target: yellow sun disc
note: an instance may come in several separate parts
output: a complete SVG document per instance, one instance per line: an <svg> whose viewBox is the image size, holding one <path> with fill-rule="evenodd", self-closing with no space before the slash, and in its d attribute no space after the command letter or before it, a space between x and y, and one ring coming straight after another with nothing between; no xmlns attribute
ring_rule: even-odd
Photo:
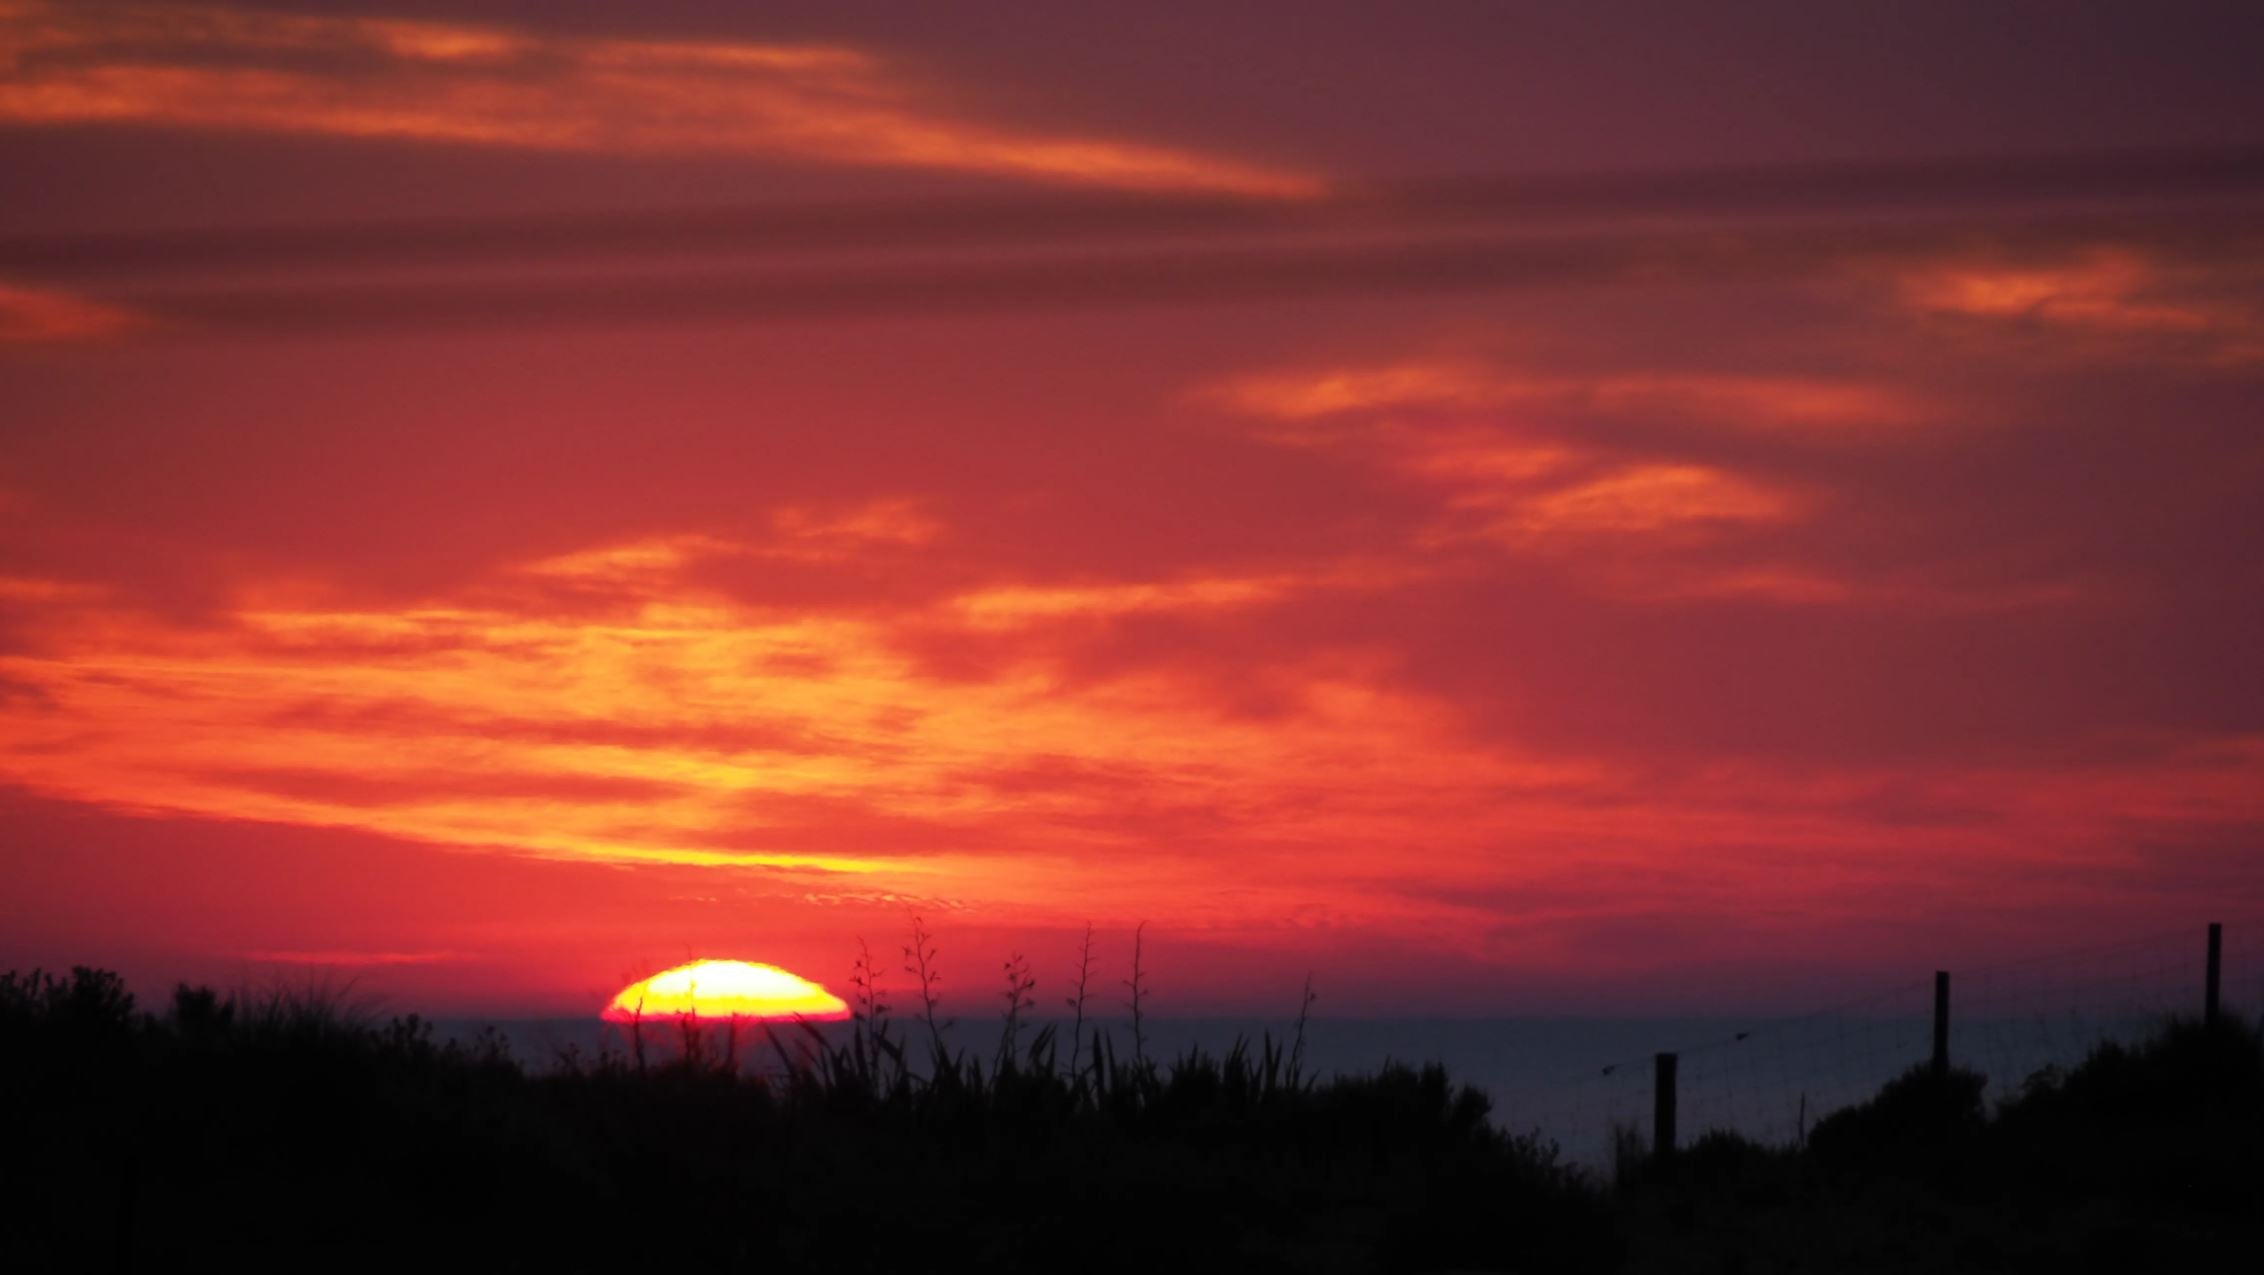
<svg viewBox="0 0 2264 1275"><path fill-rule="evenodd" d="M622 989L604 1010L603 1017L615 1021L691 1016L700 1019L839 1018L846 1016L847 1004L818 984L771 965L730 960L702 960L669 969Z"/></svg>

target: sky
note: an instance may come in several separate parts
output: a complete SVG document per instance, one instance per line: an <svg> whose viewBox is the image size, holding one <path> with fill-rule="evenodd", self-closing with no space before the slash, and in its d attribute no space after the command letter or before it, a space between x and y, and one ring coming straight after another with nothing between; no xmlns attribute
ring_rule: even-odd
<svg viewBox="0 0 2264 1275"><path fill-rule="evenodd" d="M104 965L155 995L175 981L333 980L426 1012L595 1013L621 985L696 956L771 962L841 989L864 941L902 1000L910 918L936 934L949 996L978 1013L1018 952L1054 1003L1092 926L1096 998L1119 998L1137 929L1154 1013L1294 1013L1305 976L1340 1014L1785 1005L2125 934L2264 919L2264 435L2263 12L2248 4L764 4L0 4L0 967Z"/></svg>

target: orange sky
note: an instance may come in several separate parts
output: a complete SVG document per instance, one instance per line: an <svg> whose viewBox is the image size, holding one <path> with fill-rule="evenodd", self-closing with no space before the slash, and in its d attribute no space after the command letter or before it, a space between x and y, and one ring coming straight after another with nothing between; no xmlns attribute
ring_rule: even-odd
<svg viewBox="0 0 2264 1275"><path fill-rule="evenodd" d="M1056 992L1088 921L1115 963L1143 920L1168 1010L1290 1009L1309 969L1339 1011L1779 1001L1938 965L2207 919L2264 919L2264 588L2256 527L2264 326L2257 88L2226 49L2259 32L2239 9L2068 25L2040 57L2013 16L1965 25L1887 5L1797 24L1783 5L1578 16L1445 6L1418 23L1356 6L1169 7L1171 40L1043 6L845 18L827 6L420 4L398 9L0 3L0 729L0 965L110 964L143 985L326 972L428 1009L593 1010L625 982L700 955L769 961L843 989L859 936L890 960L924 914L965 997L1017 949Z"/></svg>

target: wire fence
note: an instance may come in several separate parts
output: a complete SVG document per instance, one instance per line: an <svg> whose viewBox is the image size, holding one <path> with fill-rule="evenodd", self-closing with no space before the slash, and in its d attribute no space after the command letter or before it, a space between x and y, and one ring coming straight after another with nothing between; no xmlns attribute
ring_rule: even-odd
<svg viewBox="0 0 2264 1275"><path fill-rule="evenodd" d="M1874 1096L1887 1081L1931 1060L1935 1046L1936 980L1926 976L1816 1011L1721 1026L1685 1038L1660 1040L1652 1052L1628 1052L1550 1080L1522 1083L1492 1095L1503 1125L1550 1136L1572 1162L1608 1168L1617 1150L1648 1149L1655 1133L1657 1055L1675 1055L1674 1122L1682 1144L1718 1129L1770 1144L1798 1144L1821 1117ZM2204 930L2190 927L1952 972L1948 984L1948 1062L1987 1076L1986 1098L2005 1100L2048 1069L2072 1067L2103 1042L2141 1040L2175 1017L2199 1017L2204 1011L2207 960ZM2256 951L2226 945L2220 968L2222 1013L2252 1017L2264 1004L2264 962Z"/></svg>

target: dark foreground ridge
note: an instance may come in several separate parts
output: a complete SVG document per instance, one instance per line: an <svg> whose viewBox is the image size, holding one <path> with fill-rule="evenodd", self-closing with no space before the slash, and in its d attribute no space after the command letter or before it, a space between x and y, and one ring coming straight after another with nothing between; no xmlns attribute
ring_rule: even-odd
<svg viewBox="0 0 2264 1275"><path fill-rule="evenodd" d="M1494 1128L1485 1098L1433 1066L1316 1082L1275 1043L1159 1064L1093 1040L1065 1060L1050 1033L982 1060L859 1033L832 1048L787 1029L746 1042L769 1052L769 1079L727 1065L711 1044L656 1061L614 1056L526 1068L496 1041L444 1043L417 1017L370 1020L319 997L227 997L183 987L163 1014L141 1013L114 975L0 976L0 1268L16 1270L433 1267L577 1271L666 1264L698 1270L1435 1271L2146 1270L2257 1245L2264 1226L2264 1044L2246 1023L2173 1024L2142 1046L2102 1048L2071 1071L2038 1075L1990 1110L1978 1074L1919 1069L1815 1127L1803 1146L1767 1148L1719 1133L1657 1159L1631 1148L1608 1181L1560 1165L1553 1148Z"/></svg>

